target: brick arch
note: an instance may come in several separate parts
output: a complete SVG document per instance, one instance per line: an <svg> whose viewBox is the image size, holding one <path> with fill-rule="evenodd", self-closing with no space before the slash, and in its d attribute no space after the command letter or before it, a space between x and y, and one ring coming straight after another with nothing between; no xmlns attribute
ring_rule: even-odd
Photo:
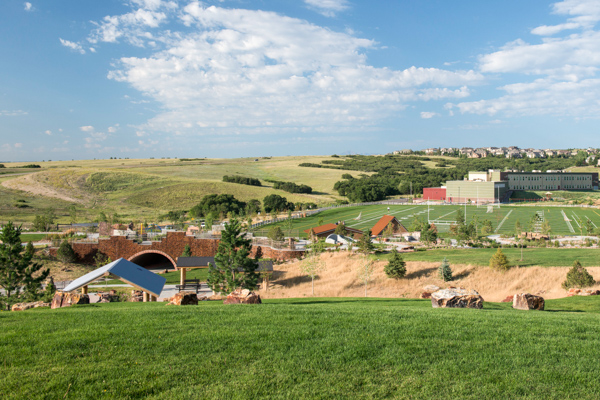
<svg viewBox="0 0 600 400"><path fill-rule="evenodd" d="M128 258L128 261L131 261L137 257L138 257L145 254L158 254L163 256L168 259L175 269L177 270L177 265L175 261L170 255L162 251L158 250L144 250L133 255Z"/></svg>

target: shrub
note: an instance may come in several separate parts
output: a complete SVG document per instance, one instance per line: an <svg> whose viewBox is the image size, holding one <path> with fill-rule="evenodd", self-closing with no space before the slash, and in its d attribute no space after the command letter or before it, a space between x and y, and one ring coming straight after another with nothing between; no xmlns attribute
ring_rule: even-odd
<svg viewBox="0 0 600 400"><path fill-rule="evenodd" d="M507 271L511 267L506 256L505 256L502 251L499 247L497 251L491 258L489 264L491 268L501 271Z"/></svg>
<svg viewBox="0 0 600 400"><path fill-rule="evenodd" d="M451 281L453 280L452 271L449 264L448 259L444 258L438 270L439 277L445 282Z"/></svg>
<svg viewBox="0 0 600 400"><path fill-rule="evenodd" d="M57 256L58 260L64 263L70 263L75 261L76 259L76 255L72 247L68 242L67 240L63 240L60 245L57 251Z"/></svg>
<svg viewBox="0 0 600 400"><path fill-rule="evenodd" d="M585 268L583 268L579 261L575 260L574 264L568 272L566 279L562 284L563 289L588 287L596 284L594 279Z"/></svg>
<svg viewBox="0 0 600 400"><path fill-rule="evenodd" d="M384 271L386 275L390 278L397 279L403 278L406 274L406 264L402 257L395 248L392 251L392 256L388 264L384 267Z"/></svg>
<svg viewBox="0 0 600 400"><path fill-rule="evenodd" d="M274 226L272 227L271 227L267 235L269 239L277 241L283 240L285 236L283 232L279 226Z"/></svg>
<svg viewBox="0 0 600 400"><path fill-rule="evenodd" d="M233 175L234 176L228 176L226 175L222 177L223 182L227 182L241 184L255 186L261 186L260 180L255 178L246 177Z"/></svg>
<svg viewBox="0 0 600 400"><path fill-rule="evenodd" d="M309 186L303 184L299 185L295 183L291 182L287 182L275 181L273 188L276 189L285 191L291 193L303 193L308 194L312 193L313 189Z"/></svg>

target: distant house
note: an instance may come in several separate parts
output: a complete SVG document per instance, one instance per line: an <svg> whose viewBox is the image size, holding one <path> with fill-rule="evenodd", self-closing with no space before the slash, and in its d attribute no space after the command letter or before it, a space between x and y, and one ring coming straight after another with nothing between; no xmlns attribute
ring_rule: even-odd
<svg viewBox="0 0 600 400"><path fill-rule="evenodd" d="M186 236L194 236L195 234L200 232L200 228L197 226L191 225L187 228L186 232Z"/></svg>
<svg viewBox="0 0 600 400"><path fill-rule="evenodd" d="M333 223L329 223L324 225L305 230L303 231L310 235L312 229L315 235L319 238L327 238L330 234L334 233L336 228L337 228L338 224ZM363 232L362 231L346 226L346 230L349 236L353 235L353 237L357 239L363 236Z"/></svg>
<svg viewBox="0 0 600 400"><path fill-rule="evenodd" d="M396 217L389 215L384 215L374 226L371 231L371 236L382 236L388 228L388 226L392 225L392 231L394 234L399 233L404 233L409 232L403 225Z"/></svg>

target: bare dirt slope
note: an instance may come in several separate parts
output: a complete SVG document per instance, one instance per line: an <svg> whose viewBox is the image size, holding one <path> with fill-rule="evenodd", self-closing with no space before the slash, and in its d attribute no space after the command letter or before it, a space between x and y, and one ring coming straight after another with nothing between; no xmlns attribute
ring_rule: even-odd
<svg viewBox="0 0 600 400"><path fill-rule="evenodd" d="M76 203L85 203L85 199L80 197L78 198L64 190L61 190L51 185L40 182L38 178L38 174L30 174L2 182L2 186L10 189L23 191L35 195L60 199L66 201Z"/></svg>
<svg viewBox="0 0 600 400"><path fill-rule="evenodd" d="M504 274L485 267L466 265L451 265L456 280L445 283L437 277L438 263L420 262L407 262L407 274L404 279L396 280L387 278L383 271L387 261L375 262L375 269L368 286L368 297L418 298L423 291L423 287L431 284L441 287L458 286L477 290L486 301L500 301L508 296L520 292L538 293L547 299L566 297L566 291L560 287L565 278L568 268L562 267L534 267L514 268ZM364 285L358 275L365 258L357 255L350 256L345 252L321 255L322 259L326 263L326 267L315 281L315 297L357 297L364 296ZM311 296L311 279L301 272L299 260L275 266L275 272L268 291L260 290L260 296L267 298L286 298ZM597 281L600 280L600 267L587 268ZM600 289L600 284L594 287Z"/></svg>

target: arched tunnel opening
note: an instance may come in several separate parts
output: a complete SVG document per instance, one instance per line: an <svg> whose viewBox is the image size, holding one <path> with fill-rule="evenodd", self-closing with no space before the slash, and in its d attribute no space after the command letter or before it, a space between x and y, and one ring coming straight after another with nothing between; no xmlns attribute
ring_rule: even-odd
<svg viewBox="0 0 600 400"><path fill-rule="evenodd" d="M170 259L163 255L158 253L145 253L133 257L130 261L138 265L151 270L175 270L174 266Z"/></svg>

